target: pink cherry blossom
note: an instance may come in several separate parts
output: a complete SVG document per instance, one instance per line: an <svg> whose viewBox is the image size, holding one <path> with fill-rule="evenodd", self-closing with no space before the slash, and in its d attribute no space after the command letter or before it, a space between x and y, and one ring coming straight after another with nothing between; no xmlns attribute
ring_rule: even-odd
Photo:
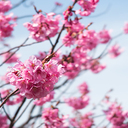
<svg viewBox="0 0 128 128"><path fill-rule="evenodd" d="M51 101L54 97L54 91L51 92L44 97L40 98L41 99L36 99L34 102L35 105L40 106L41 106L47 102Z"/></svg>
<svg viewBox="0 0 128 128"><path fill-rule="evenodd" d="M3 14L5 13L0 13L0 40L4 39L3 38L11 36L13 30L16 25L15 22L13 25L12 23L10 24L11 21L13 21L12 15L14 15L12 13L6 16L6 15Z"/></svg>
<svg viewBox="0 0 128 128"><path fill-rule="evenodd" d="M106 114L106 118L113 124L113 128L119 128L117 127L123 128L127 128L128 126L128 124L126 124L123 122L127 119L128 119L127 115L128 111L127 113L125 112L123 112L122 107L116 103L112 103L114 104L110 104L112 105L108 108L109 109L103 112Z"/></svg>
<svg viewBox="0 0 128 128"><path fill-rule="evenodd" d="M59 27L59 22L61 18L60 15L58 15L53 18L53 16L56 14L54 13L48 13L46 16L46 17L42 14L37 14L33 16L32 23L25 23L24 25L28 30L29 32L30 30L30 37L31 37L37 41L42 41L47 40L52 37L53 37L58 33Z"/></svg>
<svg viewBox="0 0 128 128"><path fill-rule="evenodd" d="M105 44L109 42L111 38L111 37L108 30L103 30L98 33L100 43Z"/></svg>
<svg viewBox="0 0 128 128"><path fill-rule="evenodd" d="M54 3L58 6L62 6L62 4L58 2L56 2Z"/></svg>
<svg viewBox="0 0 128 128"><path fill-rule="evenodd" d="M81 94L85 94L89 93L88 86L85 82L81 84L78 86L78 88Z"/></svg>
<svg viewBox="0 0 128 128"><path fill-rule="evenodd" d="M1 114L0 115L0 127L3 128L8 128L9 126L7 123L7 117Z"/></svg>
<svg viewBox="0 0 128 128"><path fill-rule="evenodd" d="M99 40L97 36L97 33L93 30L88 30L79 35L77 40L76 43L77 44L80 46L85 46L87 50L88 49L91 50L95 48L96 48L96 47L98 44Z"/></svg>
<svg viewBox="0 0 128 128"><path fill-rule="evenodd" d="M10 70L7 74L8 79L10 83L10 84L14 85L18 88L20 89L21 94L27 97L28 98L35 98L33 99L44 97L48 94L53 90L54 86L55 83L58 82L59 77L62 71L61 72L61 68L62 66L57 64L57 61L53 60L50 60L49 62L42 64L42 62L34 56L31 56L30 58L23 63L19 61L18 62L14 67L10 68Z"/></svg>
<svg viewBox="0 0 128 128"><path fill-rule="evenodd" d="M79 0L77 3L82 7L82 11L81 9L77 10L76 9L76 14L80 14L82 16L89 16L93 11L94 13L95 7L96 9L97 3L100 1L98 0ZM73 1L74 1L75 0L73 0Z"/></svg>
<svg viewBox="0 0 128 128"><path fill-rule="evenodd" d="M11 2L9 1L0 1L0 12L3 12L4 13L10 10L12 6Z"/></svg>
<svg viewBox="0 0 128 128"><path fill-rule="evenodd" d="M89 66L90 66L90 70L94 73L98 73L102 71L102 70L106 68L106 65L102 64L100 64L100 63L97 59L95 60L90 61Z"/></svg>
<svg viewBox="0 0 128 128"><path fill-rule="evenodd" d="M67 30L67 34L62 38L62 41L65 46L70 46L76 43L74 42L76 41L78 36L83 29L84 29L84 25L83 25L79 22L78 18L74 18L76 19L72 21L73 20L71 20L67 22L66 20L65 25L65 26Z"/></svg>
<svg viewBox="0 0 128 128"><path fill-rule="evenodd" d="M78 98L74 97L73 97L66 99L65 98L65 102L70 106L73 107L74 110L82 109L86 107L89 103L89 97L86 95L83 96Z"/></svg>
<svg viewBox="0 0 128 128"><path fill-rule="evenodd" d="M114 58L120 55L124 50L120 48L121 47L117 44L113 45L108 51L108 52L111 58Z"/></svg>
<svg viewBox="0 0 128 128"><path fill-rule="evenodd" d="M63 55L62 60L60 62L64 67L65 71L64 75L68 77L68 79L72 79L76 77L79 73L81 71L85 69L85 66L89 59L90 59L88 55L87 56L88 48L87 50L86 46L82 46L82 45L80 46L75 47L77 48L72 49L71 53L67 56L68 55Z"/></svg>
<svg viewBox="0 0 128 128"><path fill-rule="evenodd" d="M68 18L73 15L72 11L72 7L70 5L63 13L65 21L68 21Z"/></svg>
<svg viewBox="0 0 128 128"><path fill-rule="evenodd" d="M59 110L57 109L45 108L42 113L42 119L44 119L45 127L46 128L69 128L65 125L65 121L64 123L66 117L64 116L63 115L60 119L59 114Z"/></svg>
<svg viewBox="0 0 128 128"><path fill-rule="evenodd" d="M42 61L47 55L45 52L41 52L40 50L39 55L35 55L36 58Z"/></svg>
<svg viewBox="0 0 128 128"><path fill-rule="evenodd" d="M128 21L127 23L125 23L124 27L123 30L124 28L124 33L127 34L128 34Z"/></svg>
<svg viewBox="0 0 128 128"><path fill-rule="evenodd" d="M81 115L78 117L76 116L75 118L71 118L70 120L70 124L76 128L90 128L94 125L94 121L92 117L91 119L91 116L94 115L90 112L87 113L83 115Z"/></svg>

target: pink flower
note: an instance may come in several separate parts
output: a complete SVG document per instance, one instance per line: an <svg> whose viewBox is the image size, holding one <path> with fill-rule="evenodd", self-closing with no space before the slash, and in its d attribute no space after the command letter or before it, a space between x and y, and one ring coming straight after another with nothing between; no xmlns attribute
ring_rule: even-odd
<svg viewBox="0 0 128 128"><path fill-rule="evenodd" d="M68 18L73 15L72 10L71 12L72 9L70 5L63 13L65 21L68 21Z"/></svg>
<svg viewBox="0 0 128 128"><path fill-rule="evenodd" d="M92 117L91 118L92 114L93 113L89 112L83 115L81 115L78 117L76 116L75 118L71 118L70 120L70 124L76 128L89 128L93 127L94 123L94 121Z"/></svg>
<svg viewBox="0 0 128 128"><path fill-rule="evenodd" d="M122 111L122 107L119 105L115 103L111 104L111 105L108 110L104 111L104 113L105 113L108 120L113 124L113 128L119 127L120 125L120 128L127 128L128 126L128 124L125 124L124 122L127 118L127 114Z"/></svg>
<svg viewBox="0 0 128 128"><path fill-rule="evenodd" d="M41 60L41 61L48 55L44 52L41 52L40 50L39 55L35 55L37 59Z"/></svg>
<svg viewBox="0 0 128 128"><path fill-rule="evenodd" d="M99 38L98 40L97 33L93 30L88 30L79 35L77 40L76 43L77 44L79 45L77 46L85 46L87 50L88 49L91 50L95 48L96 48L96 47L98 44Z"/></svg>
<svg viewBox="0 0 128 128"><path fill-rule="evenodd" d="M25 96L29 99L30 98L35 98L33 99L45 97L47 95L53 90L54 86L55 83L58 82L59 77L61 73L61 65L58 65L56 61L54 60L50 60L49 62L42 64L43 63L34 56L31 56L30 58L23 63L19 61L18 62L14 67L10 68L10 70L7 74L8 79L10 83L10 84L14 85L18 88L20 89L21 94Z"/></svg>
<svg viewBox="0 0 128 128"><path fill-rule="evenodd" d="M44 97L40 98L41 99L36 99L34 102L35 105L40 106L41 106L47 102L51 101L54 97L54 91L51 92Z"/></svg>
<svg viewBox="0 0 128 128"><path fill-rule="evenodd" d="M7 117L1 114L0 115L0 127L3 128L8 128L9 126L7 123Z"/></svg>
<svg viewBox="0 0 128 128"><path fill-rule="evenodd" d="M95 7L96 9L97 3L100 1L98 0L80 0L77 2L82 8L82 10L80 9L76 11L76 14L80 14L82 16L89 16L93 11L94 13ZM74 1L75 0L73 0L73 1Z"/></svg>
<svg viewBox="0 0 128 128"><path fill-rule="evenodd" d="M88 50L87 50L86 46L77 46L76 48L72 49L71 53L67 56L68 55L63 55L62 60L60 62L64 67L65 71L64 75L68 77L68 79L72 79L76 77L79 73L80 71L85 69L85 65L88 61L89 58L87 54Z"/></svg>
<svg viewBox="0 0 128 128"><path fill-rule="evenodd" d="M65 117L64 115L61 119L59 116L59 110L57 109L45 108L42 113L42 119L44 119L44 121L46 128L67 128L69 127L65 126L65 121L64 123Z"/></svg>
<svg viewBox="0 0 128 128"><path fill-rule="evenodd" d="M54 18L52 17L56 14L52 13L48 13L46 16L45 18L45 16L41 14L37 14L33 16L32 23L25 23L24 25L28 30L29 32L30 30L30 37L31 37L37 41L41 41L48 40L48 38L54 37L58 32L59 28L59 22L61 17L58 15Z"/></svg>
<svg viewBox="0 0 128 128"><path fill-rule="evenodd" d="M127 34L128 34L128 23L125 23L124 28L124 33Z"/></svg>
<svg viewBox="0 0 128 128"><path fill-rule="evenodd" d="M66 99L65 100L65 101L69 106L74 107L72 108L76 110L85 108L89 103L89 97L86 95L83 96L78 98L74 97Z"/></svg>
<svg viewBox="0 0 128 128"><path fill-rule="evenodd" d="M63 44L66 46L70 46L75 44L75 40L76 41L78 36L83 29L84 31L84 25L83 25L79 22L78 18L74 18L76 19L72 21L73 20L67 21L65 22L65 26L67 29L67 33L62 39Z"/></svg>
<svg viewBox="0 0 128 128"><path fill-rule="evenodd" d="M10 10L12 6L10 1L0 1L0 12L3 12L4 13Z"/></svg>
<svg viewBox="0 0 128 128"><path fill-rule="evenodd" d="M55 2L55 5L60 6L62 6L62 4L58 2Z"/></svg>
<svg viewBox="0 0 128 128"><path fill-rule="evenodd" d="M5 16L4 13L0 13L0 40L4 39L3 38L11 36L13 29L16 25L17 24L11 24L13 23L10 24L11 21L13 21L12 15L14 14L12 14Z"/></svg>
<svg viewBox="0 0 128 128"><path fill-rule="evenodd" d="M83 83L82 84L78 86L78 88L81 93L81 94L85 94L89 93L88 86L85 82Z"/></svg>
<svg viewBox="0 0 128 128"><path fill-rule="evenodd" d="M94 73L98 73L102 71L102 70L106 68L106 65L100 64L98 60L92 60L90 64L89 63L90 67L90 70Z"/></svg>
<svg viewBox="0 0 128 128"><path fill-rule="evenodd" d="M103 30L98 33L100 43L105 44L109 42L111 38L108 30Z"/></svg>
<svg viewBox="0 0 128 128"><path fill-rule="evenodd" d="M117 44L115 44L115 45L111 47L108 51L109 54L111 58L114 58L120 55L124 50L120 48L121 47Z"/></svg>

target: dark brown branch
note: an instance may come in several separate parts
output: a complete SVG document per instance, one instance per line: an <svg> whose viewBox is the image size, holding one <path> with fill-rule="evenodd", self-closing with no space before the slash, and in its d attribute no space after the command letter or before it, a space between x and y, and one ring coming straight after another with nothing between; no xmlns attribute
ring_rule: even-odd
<svg viewBox="0 0 128 128"><path fill-rule="evenodd" d="M53 44L50 38L47 36L48 39L52 47L53 47Z"/></svg>
<svg viewBox="0 0 128 128"><path fill-rule="evenodd" d="M65 26L64 23L60 31L55 43L52 48L51 53L52 54L53 53L56 46L58 42L62 32L64 30Z"/></svg>
<svg viewBox="0 0 128 128"><path fill-rule="evenodd" d="M4 111L4 112L9 120L11 121L11 119L7 112L6 111L4 105L2 107ZM2 103L2 98L0 93L0 100Z"/></svg>
<svg viewBox="0 0 128 128"><path fill-rule="evenodd" d="M27 109L32 101L34 100L32 99L27 105L24 109L21 114L14 122L15 124L17 122Z"/></svg>
<svg viewBox="0 0 128 128"><path fill-rule="evenodd" d="M19 90L20 89L17 89L14 91L6 97L4 101L1 103L0 108L4 105L9 98Z"/></svg>
<svg viewBox="0 0 128 128"><path fill-rule="evenodd" d="M29 113L29 116L26 122L19 127L20 128L24 127L30 119L31 118L31 114L32 114L36 106L37 105L33 105Z"/></svg>
<svg viewBox="0 0 128 128"><path fill-rule="evenodd" d="M38 114L40 115L32 116L29 118L28 119L24 124L17 128L22 128L29 123L32 119L41 117L42 115L43 114Z"/></svg>
<svg viewBox="0 0 128 128"><path fill-rule="evenodd" d="M26 98L24 98L22 102L14 115L14 117L13 117L11 122L9 128L12 128L15 122L14 121L17 115L22 107L26 100Z"/></svg>

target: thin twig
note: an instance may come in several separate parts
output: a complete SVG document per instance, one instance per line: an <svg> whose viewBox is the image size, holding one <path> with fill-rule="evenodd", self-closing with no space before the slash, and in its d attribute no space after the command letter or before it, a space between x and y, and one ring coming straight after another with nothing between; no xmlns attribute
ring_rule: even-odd
<svg viewBox="0 0 128 128"><path fill-rule="evenodd" d="M17 89L14 91L6 97L4 101L1 103L0 108L4 105L9 98L19 90L20 89Z"/></svg>
<svg viewBox="0 0 128 128"><path fill-rule="evenodd" d="M0 66L1 66L9 60L20 48L19 46L17 49L18 50L15 50L3 63L2 61L2 65L1 63ZM29 37L20 45L21 46L23 45L28 41Z"/></svg>
<svg viewBox="0 0 128 128"><path fill-rule="evenodd" d="M19 6L26 1L28 0L23 0L13 6L10 10L12 10Z"/></svg>
<svg viewBox="0 0 128 128"><path fill-rule="evenodd" d="M52 54L53 53L56 46L58 42L62 32L64 30L65 26L64 23L59 33L55 43L52 48L51 53Z"/></svg>
<svg viewBox="0 0 128 128"><path fill-rule="evenodd" d="M7 118L11 121L11 119L7 112L6 111L4 106L1 107L3 108L5 115L6 113ZM2 98L0 93L0 100L2 103Z"/></svg>
<svg viewBox="0 0 128 128"><path fill-rule="evenodd" d="M26 100L26 99L25 97L17 110L14 115L14 117L13 117L11 122L9 128L12 128L15 123L14 121L19 112Z"/></svg>
<svg viewBox="0 0 128 128"><path fill-rule="evenodd" d="M54 90L55 90L61 87L66 84L69 80L67 78L62 84L55 87L54 86Z"/></svg>
<svg viewBox="0 0 128 128"><path fill-rule="evenodd" d="M21 114L15 121L14 123L16 123L24 113L27 109L30 104L33 100L34 99L30 100L30 101L24 109Z"/></svg>
<svg viewBox="0 0 128 128"><path fill-rule="evenodd" d="M6 84L2 84L0 87L1 88L6 85L11 84L9 83L4 83Z"/></svg>

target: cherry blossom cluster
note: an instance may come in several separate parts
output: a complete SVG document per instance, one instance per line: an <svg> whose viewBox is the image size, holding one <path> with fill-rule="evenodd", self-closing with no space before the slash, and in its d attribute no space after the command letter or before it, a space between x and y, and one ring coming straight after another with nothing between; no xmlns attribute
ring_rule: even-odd
<svg viewBox="0 0 128 128"><path fill-rule="evenodd" d="M73 15L72 11L72 7L70 5L63 13L65 21L68 21L69 17Z"/></svg>
<svg viewBox="0 0 128 128"><path fill-rule="evenodd" d="M5 15L5 14L1 12L0 15L0 40L4 39L3 38L11 36L12 32L14 29L14 27L17 25L15 23L11 24L9 23L14 20L12 16L14 15L12 13L8 15Z"/></svg>
<svg viewBox="0 0 128 128"><path fill-rule="evenodd" d="M18 94L13 98L12 99L10 98L7 100L6 105L14 105L20 103L23 99L24 97L20 94ZM4 98L9 95L12 91L11 89L2 89L0 90L1 98Z"/></svg>
<svg viewBox="0 0 128 128"><path fill-rule="evenodd" d="M65 120L67 117L66 116L62 116L60 119L59 114L59 110L58 109L46 108L45 108L42 113L42 119L44 119L45 127L46 128L68 128L66 125Z"/></svg>
<svg viewBox="0 0 128 128"><path fill-rule="evenodd" d="M22 94L26 97L28 98L32 98L34 99L44 97L52 91L54 87L54 85L58 80L59 77L61 73L61 65L58 65L56 61L54 60L50 60L49 62L45 63L42 64L42 62L34 56L31 56L30 58L23 63L20 61L18 61L18 62L14 67L10 68L10 70L7 74L8 79L10 83L11 84L16 86L16 88L19 88L21 93Z"/></svg>
<svg viewBox="0 0 128 128"><path fill-rule="evenodd" d="M92 71L94 73L98 73L103 70L106 66L104 64L100 64L99 60L97 59L92 60L91 57L88 56L88 50L89 52L88 48L87 50L85 46L79 46L75 48L74 48L68 56L67 55L63 55L62 60L59 62L63 65L66 72L63 74L69 78L67 79L72 79L76 77L79 73L80 71L84 70L88 70L88 69Z"/></svg>
<svg viewBox="0 0 128 128"><path fill-rule="evenodd" d="M74 110L82 109L86 107L89 103L89 97L85 94L89 93L88 87L86 83L85 82L80 85L78 87L79 90L82 95L81 97L75 98L77 97L73 97L66 99L65 98L65 102L70 106L73 107Z"/></svg>
<svg viewBox="0 0 128 128"><path fill-rule="evenodd" d="M88 86L86 82L83 83L78 86L78 88L81 94L85 94L89 93L89 91Z"/></svg>
<svg viewBox="0 0 128 128"><path fill-rule="evenodd" d="M47 40L52 37L53 37L58 33L59 27L59 20L61 19L60 15L58 15L53 18L53 15L54 17L55 13L48 13L46 16L46 18L43 14L39 13L41 14L37 14L33 16L32 23L26 22L28 23L24 23L24 25L28 30L29 32L30 30L30 37L31 37L37 41L42 41Z"/></svg>
<svg viewBox="0 0 128 128"><path fill-rule="evenodd" d="M89 16L93 11L94 13L95 7L96 9L97 3L100 1L98 0L78 0L78 2L77 3L81 6L82 10L80 9L75 11L76 14L80 14L82 16ZM73 0L73 1L74 1L75 0Z"/></svg>
<svg viewBox="0 0 128 128"><path fill-rule="evenodd" d="M7 123L7 117L1 114L0 115L0 127L3 128L8 128L9 126Z"/></svg>
<svg viewBox="0 0 128 128"><path fill-rule="evenodd" d="M97 34L99 38L99 43L105 44L109 42L111 39L110 32L109 31L104 29L104 30L101 31Z"/></svg>
<svg viewBox="0 0 128 128"><path fill-rule="evenodd" d="M78 128L90 128L94 125L94 121L92 117L90 116L94 115L90 112L87 113L83 115L81 115L77 117L77 116L74 118L70 118L70 123L73 127Z"/></svg>
<svg viewBox="0 0 128 128"><path fill-rule="evenodd" d="M66 20L65 23L65 27L67 31L67 33L62 39L63 44L66 46L70 46L74 44L77 39L79 33L80 34L82 30L83 32L84 27L85 26L80 23L78 18L76 16L75 20L71 20L67 22Z"/></svg>
<svg viewBox="0 0 128 128"><path fill-rule="evenodd" d="M125 112L123 111L121 106L116 103L115 103L111 104L111 105L108 110L104 111L105 114L107 119L112 123L113 127L114 128L127 128L128 127L128 123L125 123L125 122L128 118L128 112Z"/></svg>
<svg viewBox="0 0 128 128"><path fill-rule="evenodd" d="M100 64L99 60L97 59L93 60L91 60L90 63L90 68L93 73L98 73L102 71L102 70L106 68L106 65L104 64Z"/></svg>
<svg viewBox="0 0 128 128"><path fill-rule="evenodd" d="M51 92L44 97L34 100L34 104L38 106L41 106L47 102L51 101L54 97L54 91Z"/></svg>
<svg viewBox="0 0 128 128"><path fill-rule="evenodd" d="M69 106L73 107L74 110L82 109L86 107L89 103L89 97L86 95L84 95L84 96L76 98L77 97L70 97L72 98L65 99L65 101Z"/></svg>
<svg viewBox="0 0 128 128"><path fill-rule="evenodd" d="M4 1L0 1L0 12L3 12L4 13L10 10L12 6L11 2L9 1L8 1L2 0Z"/></svg>
<svg viewBox="0 0 128 128"><path fill-rule="evenodd" d="M124 51L123 48L119 48L121 47L117 44L114 45L110 48L109 48L108 52L111 58L114 58L118 56Z"/></svg>
<svg viewBox="0 0 128 128"><path fill-rule="evenodd" d="M41 52L41 50L38 55L35 55L36 58L42 61L47 55L45 52Z"/></svg>

